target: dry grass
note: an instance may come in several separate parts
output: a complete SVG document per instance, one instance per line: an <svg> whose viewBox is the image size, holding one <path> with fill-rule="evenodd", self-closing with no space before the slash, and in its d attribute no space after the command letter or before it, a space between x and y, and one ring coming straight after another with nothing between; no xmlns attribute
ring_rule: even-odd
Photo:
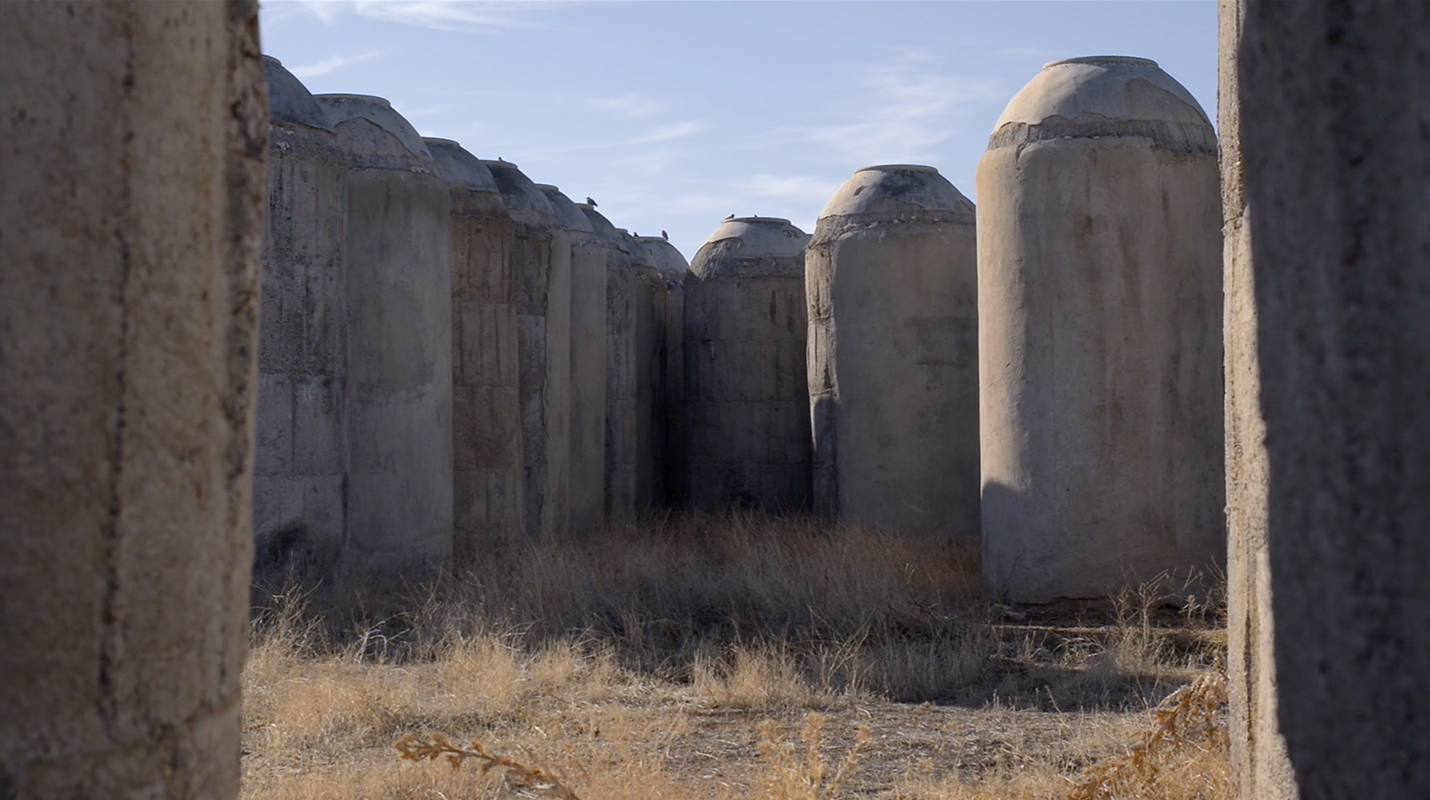
<svg viewBox="0 0 1430 800"><path fill-rule="evenodd" d="M1223 643L1215 605L1162 609L1160 585L1124 596L1112 608L1051 615L991 605L978 595L977 553L880 532L737 514L721 518L681 518L611 530L584 543L538 542L495 549L465 572L419 588L345 595L328 589L260 593L252 652L245 674L245 799L507 798L561 790L585 798L831 798L855 794L894 798L1082 798L1217 800L1227 797L1225 736L1167 735L1163 698L1213 670ZM1202 690L1178 694L1178 727L1198 708L1200 732L1215 731L1221 708ZM446 754L500 768L455 768L395 759L394 740L414 759ZM472 740L468 746L430 737L438 731Z"/></svg>

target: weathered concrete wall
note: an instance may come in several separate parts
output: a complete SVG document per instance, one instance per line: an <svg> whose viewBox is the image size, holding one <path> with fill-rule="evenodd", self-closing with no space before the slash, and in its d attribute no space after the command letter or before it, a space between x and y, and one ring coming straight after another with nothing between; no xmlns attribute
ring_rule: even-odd
<svg viewBox="0 0 1430 800"><path fill-rule="evenodd" d="M977 252L974 205L932 167L899 165L866 168L855 173L827 203L807 251L805 280L810 323L809 372L814 454L814 502L817 510L853 523L976 541L979 536L978 370L977 361Z"/></svg>
<svg viewBox="0 0 1430 800"><path fill-rule="evenodd" d="M515 245L512 257L512 272L515 283L519 334L519 391L522 415L524 482L523 489L524 525L527 535L561 533L567 531L570 430L570 329L571 247L566 234L557 227L554 211L541 191L512 162L483 160L496 181L504 203L515 224Z"/></svg>
<svg viewBox="0 0 1430 800"><path fill-rule="evenodd" d="M1430 223L1430 6L1416 2L1246 1L1239 27L1237 8L1224 8L1224 89L1229 233L1228 328L1229 486L1232 606L1234 725L1237 778L1244 797L1295 797L1275 735L1279 727L1301 798L1430 797L1430 579Z"/></svg>
<svg viewBox="0 0 1430 800"><path fill-rule="evenodd" d="M657 385L660 389L659 437L663 446L660 456L661 473L658 477L663 489L660 505L672 508L683 508L688 491L686 476L686 450L688 433L685 422L684 345L684 280L689 271L689 264L681 253L664 237L638 237L658 271L664 286L663 307L656 312L663 316Z"/></svg>
<svg viewBox="0 0 1430 800"><path fill-rule="evenodd" d="M806 367L806 312L804 292L804 248L810 237L784 220L769 218L734 218L723 223L695 256L685 288L684 336L687 404L689 505L700 510L738 505L780 511L808 508L811 497L811 448Z"/></svg>
<svg viewBox="0 0 1430 800"><path fill-rule="evenodd" d="M288 573L307 579L332 571L346 538L347 445L346 440L346 272L344 263L347 199L346 160L324 111L303 85L276 60L265 57L271 125L268 160L268 215L263 262L254 492L255 579L261 582L279 581Z"/></svg>
<svg viewBox="0 0 1430 800"><path fill-rule="evenodd" d="M665 340L665 313L666 291L664 278L655 263L657 259L639 239L622 230L632 261L633 279L633 327L635 390L635 503L638 510L665 507L665 397L661 379L662 352Z"/></svg>
<svg viewBox="0 0 1430 800"><path fill-rule="evenodd" d="M251 489L259 293L268 125L255 2L0 3L0 124L4 181L0 196L0 605L0 795L15 800L62 798L232 799L239 782L239 678L245 653L252 546Z"/></svg>
<svg viewBox="0 0 1430 800"><path fill-rule="evenodd" d="M1243 188L1237 53L1242 29L1240 3L1223 1L1219 10L1221 63L1218 108L1223 185L1224 239L1225 450L1228 535L1228 670L1232 767L1238 797L1262 800L1294 800L1298 795L1277 718L1277 697L1267 542L1268 480L1265 424L1260 414L1260 381L1257 352L1257 316L1250 248L1250 230Z"/></svg>
<svg viewBox="0 0 1430 800"><path fill-rule="evenodd" d="M502 543L516 540L523 532L523 475L517 317L512 266L515 230L490 171L474 156L451 140L425 138L438 173L449 186L452 205L451 285L452 289L454 524L454 556L459 564L469 563L474 554Z"/></svg>
<svg viewBox="0 0 1430 800"><path fill-rule="evenodd" d="M557 224L566 234L570 247L570 467L568 493L570 530L577 535L592 530L604 520L605 515L606 299L607 247L583 212L555 186L538 185L556 214Z"/></svg>
<svg viewBox="0 0 1430 800"><path fill-rule="evenodd" d="M451 555L453 523L451 280L451 201L447 185L437 176L430 154L416 131L382 98L353 95L318 95L348 157L347 266L348 421L349 425L348 546L343 556L344 570L359 573L400 571L416 573L446 562Z"/></svg>
<svg viewBox="0 0 1430 800"><path fill-rule="evenodd" d="M634 327L635 309L635 277L628 240L607 219L587 203L579 207L607 248L605 367L606 418L604 447L605 473L605 512L608 520L623 521L631 519L635 512L636 478L636 388Z"/></svg>
<svg viewBox="0 0 1430 800"><path fill-rule="evenodd" d="M983 543L984 575L990 589L1014 601L1035 602L1103 596L1168 571L1204 570L1224 562L1220 200L1214 132L1195 99L1151 61L1106 57L1052 63L1013 99L1000 119L977 171Z"/></svg>

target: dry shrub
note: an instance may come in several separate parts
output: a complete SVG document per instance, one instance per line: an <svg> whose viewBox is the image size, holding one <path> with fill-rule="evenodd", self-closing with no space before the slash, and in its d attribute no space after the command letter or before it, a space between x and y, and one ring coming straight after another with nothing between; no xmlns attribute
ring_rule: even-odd
<svg viewBox="0 0 1430 800"><path fill-rule="evenodd" d="M811 686L787 651L769 647L736 647L728 658L716 660L696 659L690 693L701 703L710 708L750 709L764 711L795 708L826 707L834 702L837 697L828 691L822 692Z"/></svg>
<svg viewBox="0 0 1430 800"><path fill-rule="evenodd" d="M1067 800L1112 800L1130 797L1153 797L1218 798L1229 796L1229 776L1225 754L1229 747L1226 715L1227 683L1225 674L1216 670L1200 677L1190 685L1176 691L1152 711L1154 725L1124 756L1094 765L1084 771L1084 779L1069 791Z"/></svg>
<svg viewBox="0 0 1430 800"><path fill-rule="evenodd" d="M759 725L759 752L766 774L763 789L768 800L833 800L841 796L857 769L861 753L871 738L867 727L856 728L854 741L833 771L823 752L823 732L828 719L820 714L810 712L799 735L799 741L803 746L802 758L799 746L785 738L773 720L766 720Z"/></svg>
<svg viewBox="0 0 1430 800"><path fill-rule="evenodd" d="M454 769L460 768L465 759L477 760L481 772L486 773L495 768L504 771L506 779L517 787L542 796L559 798L563 800L580 800L576 793L567 786L559 776L549 770L525 765L515 759L488 751L480 741L474 739L465 747L459 746L442 733L429 733L424 736L409 732L393 745L401 759L413 761L434 760L443 756Z"/></svg>

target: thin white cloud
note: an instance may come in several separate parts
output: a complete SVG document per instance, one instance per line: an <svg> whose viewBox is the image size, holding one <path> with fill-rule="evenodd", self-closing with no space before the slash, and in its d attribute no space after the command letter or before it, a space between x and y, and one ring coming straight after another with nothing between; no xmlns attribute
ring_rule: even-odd
<svg viewBox="0 0 1430 800"><path fill-rule="evenodd" d="M859 164L883 162L916 161L934 155L934 150L954 133L964 104L999 96L1002 91L998 82L990 78L955 75L939 69L933 57L925 53L907 52L892 63L867 66L862 70L856 95L841 103L840 109L857 110L852 120L802 130L808 141L827 146L840 161Z"/></svg>
<svg viewBox="0 0 1430 800"><path fill-rule="evenodd" d="M720 195L705 193L691 193L674 196L661 205L665 209L674 214L701 214L711 212L734 213L741 203L740 197L733 195Z"/></svg>
<svg viewBox="0 0 1430 800"><path fill-rule="evenodd" d="M704 121L685 121L664 125L642 135L620 140L571 145L525 147L528 153L556 153L598 150L615 150L632 147L665 143L689 137L706 129L707 125Z"/></svg>
<svg viewBox="0 0 1430 800"><path fill-rule="evenodd" d="M652 98L637 94L631 93L620 96L590 98L585 101L585 105L593 110L618 116L630 118L650 116L662 110L665 105Z"/></svg>
<svg viewBox="0 0 1430 800"><path fill-rule="evenodd" d="M312 64L295 67L290 70L293 75L301 80L326 75L351 65L371 60L385 55L387 51L383 50L378 50L354 56L335 56Z"/></svg>
<svg viewBox="0 0 1430 800"><path fill-rule="evenodd" d="M825 180L810 176L801 176L779 177L768 174L757 174L746 181L740 186L743 191L762 197L769 197L821 203L828 199L841 185L838 181Z"/></svg>
<svg viewBox="0 0 1430 800"><path fill-rule="evenodd" d="M464 2L460 0L357 0L354 7L357 14L381 20L441 30L456 30L470 32L492 32L496 30L525 29L542 27L530 19L530 12L547 9L550 4L533 2L484 3Z"/></svg>

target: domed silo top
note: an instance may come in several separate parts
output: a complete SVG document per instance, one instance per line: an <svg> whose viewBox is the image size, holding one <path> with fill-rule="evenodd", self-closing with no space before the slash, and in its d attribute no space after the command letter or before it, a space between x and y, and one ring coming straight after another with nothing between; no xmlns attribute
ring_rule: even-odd
<svg viewBox="0 0 1430 800"><path fill-rule="evenodd" d="M911 221L944 221L973 224L975 214L975 205L933 167L916 165L880 165L860 169L835 192L822 211L814 238L819 239L831 228L843 230L851 226L866 227L873 225Z"/></svg>
<svg viewBox="0 0 1430 800"><path fill-rule="evenodd" d="M286 69L278 59L265 55L263 59L266 73L270 119L273 124L302 126L329 131L333 129L326 112L299 79Z"/></svg>
<svg viewBox="0 0 1430 800"><path fill-rule="evenodd" d="M1055 61L1048 65L1010 101L995 125L989 149L1035 141L1066 137L1143 136L1166 148L1216 151L1215 135L1208 118L1194 96L1150 59L1116 56L1092 56Z"/></svg>
<svg viewBox="0 0 1430 800"><path fill-rule="evenodd" d="M591 224L595 232L600 239L620 252L629 254L629 247L617 228L603 215L588 203L582 203L576 205Z"/></svg>
<svg viewBox="0 0 1430 800"><path fill-rule="evenodd" d="M642 237L633 236L627 229L617 228L617 232L621 237L627 249L631 256L632 264L638 266L656 267L656 259L646 246L641 241Z"/></svg>
<svg viewBox="0 0 1430 800"><path fill-rule="evenodd" d="M387 99L366 95L340 94L321 94L314 97L324 110L347 150L353 166L434 173L431 155L417 131L407 120L394 110Z"/></svg>
<svg viewBox="0 0 1430 800"><path fill-rule="evenodd" d="M496 182L488 168L478 159L457 142L449 139L430 137L423 137L423 141L432 157L438 175L450 185L463 188L473 192L487 192L499 194Z"/></svg>
<svg viewBox="0 0 1430 800"><path fill-rule="evenodd" d="M646 248L655 266L663 271L682 273L689 272L689 263L676 247L663 237L637 237L637 241Z"/></svg>
<svg viewBox="0 0 1430 800"><path fill-rule="evenodd" d="M556 218L557 225L564 230L595 233L595 229L585 215L558 187L548 184L536 184L537 188L541 191L551 206Z"/></svg>
<svg viewBox="0 0 1430 800"><path fill-rule="evenodd" d="M700 279L732 277L802 277L804 270L804 251L811 237L791 224L789 220L771 217L740 217L726 220L706 241L691 263L690 272Z"/></svg>
<svg viewBox="0 0 1430 800"><path fill-rule="evenodd" d="M554 225L556 218L555 211L542 191L513 163L500 160L484 160L480 162L489 169L508 211L515 222L534 225Z"/></svg>

